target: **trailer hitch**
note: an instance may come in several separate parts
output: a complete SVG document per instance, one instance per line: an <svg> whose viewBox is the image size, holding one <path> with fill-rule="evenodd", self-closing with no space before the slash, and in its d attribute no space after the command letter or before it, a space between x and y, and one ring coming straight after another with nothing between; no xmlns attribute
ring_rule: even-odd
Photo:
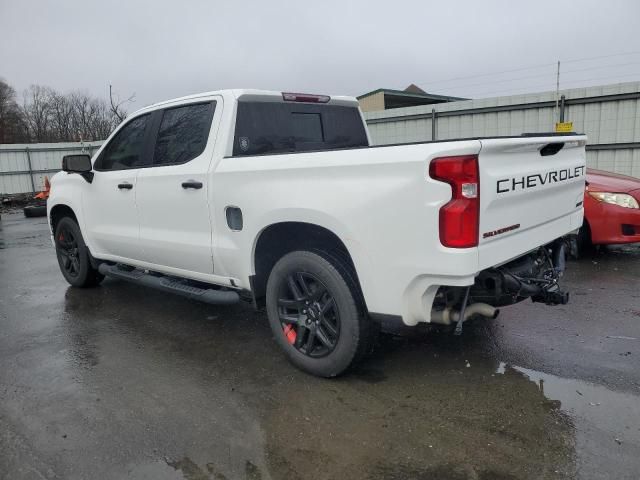
<svg viewBox="0 0 640 480"><path fill-rule="evenodd" d="M558 290L556 291L545 291L538 295L531 297L533 302L545 303L547 305L566 305L569 301L569 292L565 291Z"/></svg>
<svg viewBox="0 0 640 480"><path fill-rule="evenodd" d="M544 254L552 268L544 272L541 279L533 281L540 290L536 293L531 292L531 298L533 302L545 303L547 305L566 305L569 301L569 292L560 290L558 282L563 275L566 267L566 252L567 244L563 238L555 241L550 249L543 247Z"/></svg>

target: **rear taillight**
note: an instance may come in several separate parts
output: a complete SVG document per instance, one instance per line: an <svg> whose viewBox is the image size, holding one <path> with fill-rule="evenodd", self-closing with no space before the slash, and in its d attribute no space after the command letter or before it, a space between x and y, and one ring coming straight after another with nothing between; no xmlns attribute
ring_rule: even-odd
<svg viewBox="0 0 640 480"><path fill-rule="evenodd" d="M315 103L328 103L330 100L330 96L324 95L305 94L299 93L292 93L282 92L283 100L288 101L296 102Z"/></svg>
<svg viewBox="0 0 640 480"><path fill-rule="evenodd" d="M479 211L480 193L478 163L478 155L467 155L436 158L430 162L429 173L431 178L451 184L452 199L439 210L439 228L440 240L443 246L454 248L465 248L477 246L479 234Z"/></svg>

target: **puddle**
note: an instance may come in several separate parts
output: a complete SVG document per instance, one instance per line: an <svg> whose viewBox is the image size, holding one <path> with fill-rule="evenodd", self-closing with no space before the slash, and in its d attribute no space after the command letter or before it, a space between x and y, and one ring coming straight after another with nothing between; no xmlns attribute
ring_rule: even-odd
<svg viewBox="0 0 640 480"><path fill-rule="evenodd" d="M638 479L637 459L640 454L640 395L617 392L602 386L574 379L568 379L500 362L496 370L496 374L504 374L509 368L523 374L540 389L547 399L560 402L560 409L573 420L575 428L576 465L579 478L590 479L608 478L625 479Z"/></svg>

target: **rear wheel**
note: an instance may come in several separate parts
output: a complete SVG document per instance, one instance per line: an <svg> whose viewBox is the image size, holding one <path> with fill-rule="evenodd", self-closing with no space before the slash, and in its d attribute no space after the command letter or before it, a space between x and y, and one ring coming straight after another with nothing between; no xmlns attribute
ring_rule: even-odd
<svg viewBox="0 0 640 480"><path fill-rule="evenodd" d="M591 237L591 232L588 222L584 221L582 226L579 230L577 237L578 254L579 258L594 252L594 248Z"/></svg>
<svg viewBox="0 0 640 480"><path fill-rule="evenodd" d="M55 230L55 242L57 258L61 272L69 284L78 287L86 287L98 285L104 278L91 264L89 251L85 244L79 227L73 218L68 217L64 217L57 224Z"/></svg>
<svg viewBox="0 0 640 480"><path fill-rule="evenodd" d="M344 371L370 349L372 339L371 330L373 326L365 314L359 290L345 264L334 257L320 252L294 251L281 258L273 268L268 279L266 295L267 311L271 327L277 342L294 365L307 372L321 377L335 377Z"/></svg>

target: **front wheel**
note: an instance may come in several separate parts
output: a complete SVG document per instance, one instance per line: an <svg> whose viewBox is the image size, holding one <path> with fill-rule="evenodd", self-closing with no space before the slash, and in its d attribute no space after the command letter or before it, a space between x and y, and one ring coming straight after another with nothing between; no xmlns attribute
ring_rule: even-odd
<svg viewBox="0 0 640 480"><path fill-rule="evenodd" d="M276 340L292 363L299 368L311 374L323 377L333 377L342 373L356 360L369 350L372 340L372 324L365 314L359 289L350 270L342 261L322 252L294 251L281 258L272 269L267 283L266 302L269 321Z"/></svg>
<svg viewBox="0 0 640 480"><path fill-rule="evenodd" d="M57 258L61 272L69 284L76 287L86 287L98 285L104 278L96 269L92 267L88 249L84 241L79 227L73 218L68 217L64 217L57 224L55 230L55 242Z"/></svg>

